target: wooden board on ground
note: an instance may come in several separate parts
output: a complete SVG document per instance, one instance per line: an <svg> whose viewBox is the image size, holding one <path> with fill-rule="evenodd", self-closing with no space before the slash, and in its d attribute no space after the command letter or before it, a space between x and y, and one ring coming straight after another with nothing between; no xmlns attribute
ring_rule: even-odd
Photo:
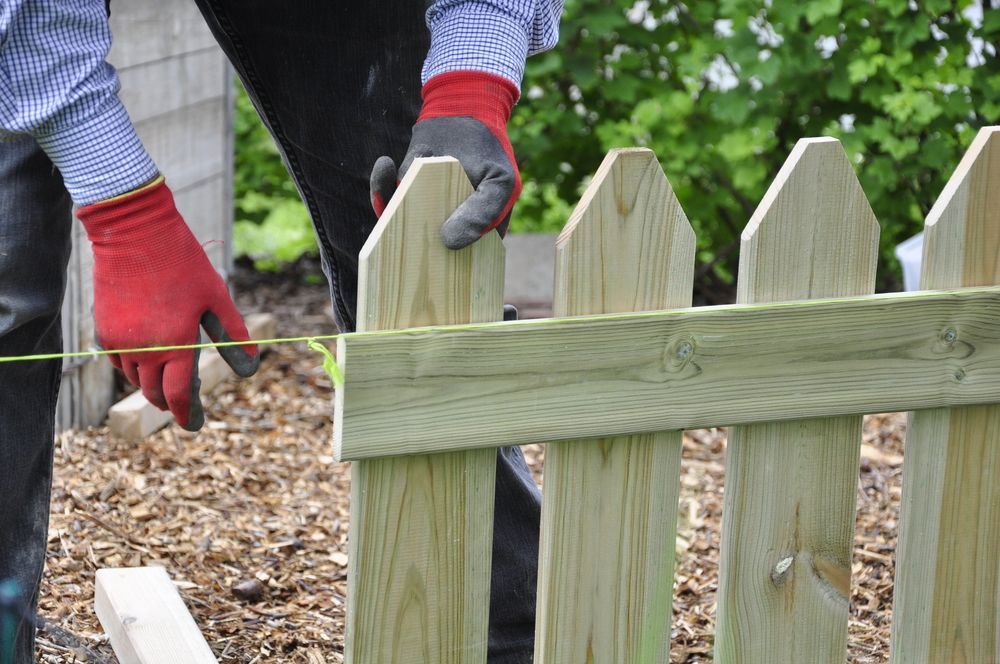
<svg viewBox="0 0 1000 664"><path fill-rule="evenodd" d="M535 653L535 662L615 662L621 664L651 664L669 661L670 622L681 453L681 431L675 431L550 444L546 451ZM554 312L558 317L690 306L696 240L687 219L652 151L645 149L612 150L599 169L557 242Z"/></svg>
<svg viewBox="0 0 1000 664"><path fill-rule="evenodd" d="M176 588L162 567L138 567L134 568L104 568L96 571L95 588L95 611L110 640L120 664L213 664L217 660L184 604Z"/></svg>
<svg viewBox="0 0 1000 664"><path fill-rule="evenodd" d="M912 412L905 444L902 506L893 613L891 661L899 663L968 662L1000 661L1000 405L982 406ZM929 214L925 226L921 287L926 289L1000 284L1000 127L982 128ZM942 325L942 342L955 346L967 344L972 331L964 321L954 320Z"/></svg>
<svg viewBox="0 0 1000 664"><path fill-rule="evenodd" d="M111 433L129 440L139 440L162 428L174 419L170 411L162 411L147 401L141 392L136 391L112 406L108 413L108 426ZM233 374L221 356L213 349L204 349L199 357L199 377L201 381L200 393L203 400L209 395L212 390L228 376ZM251 337L256 339L273 337L277 320L270 314L258 313L246 316L245 321Z"/></svg>
<svg viewBox="0 0 1000 664"><path fill-rule="evenodd" d="M352 664L483 664L486 660L496 450L486 450L372 460L353 464L345 656ZM442 223L473 191L461 165L453 158L416 159L360 253L358 320L359 330L399 329L411 326L497 320L502 317L504 254L499 236L493 232L462 251L446 249L439 234ZM463 407L472 413L503 409L498 401L467 401Z"/></svg>
<svg viewBox="0 0 1000 664"><path fill-rule="evenodd" d="M732 427L728 435L715 654L716 661L754 663L844 662L846 654L855 507L862 429L860 415ZM742 234L737 302L754 303L863 295L874 292L880 228L844 150L835 138L799 140Z"/></svg>
<svg viewBox="0 0 1000 664"><path fill-rule="evenodd" d="M336 393L335 456L350 459L484 447L724 425L990 403L1000 394L1000 286L979 289L866 296L839 300L711 307L656 312L412 330L380 335L345 335L338 339L338 360L346 382ZM950 344L941 335L950 326L960 326L963 336ZM465 403L491 403L503 399L504 409L466 408Z"/></svg>

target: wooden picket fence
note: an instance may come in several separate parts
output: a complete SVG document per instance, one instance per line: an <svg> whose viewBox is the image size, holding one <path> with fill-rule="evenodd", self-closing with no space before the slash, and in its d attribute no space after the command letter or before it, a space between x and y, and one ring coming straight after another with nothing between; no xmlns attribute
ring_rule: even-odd
<svg viewBox="0 0 1000 664"><path fill-rule="evenodd" d="M717 662L844 662L846 655L853 533L863 413L914 410L907 430L891 653L893 662L1000 662L1000 404L1000 380L1000 126L981 130L926 220L922 286L927 292L873 296L880 228L840 143L827 137L799 141L742 234L737 305L691 309L695 235L653 153L642 148L611 151L557 241L554 320L501 323L503 246L494 233L459 253L447 251L439 240L439 225L472 191L459 164L448 158L421 160L410 170L360 256L359 332L338 341L338 362L346 380L336 394L336 455L353 463L346 661L357 664L485 662L496 447L547 441L537 614L535 663L668 663L682 429L729 424L715 652Z"/></svg>

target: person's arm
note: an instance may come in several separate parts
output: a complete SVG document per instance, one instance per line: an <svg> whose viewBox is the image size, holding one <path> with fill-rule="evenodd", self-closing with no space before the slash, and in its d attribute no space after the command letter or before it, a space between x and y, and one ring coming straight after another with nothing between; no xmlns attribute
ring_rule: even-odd
<svg viewBox="0 0 1000 664"><path fill-rule="evenodd" d="M379 216L415 157L452 156L460 160L476 190L442 226L442 236L446 245L456 249L466 246L494 229L505 234L512 208L521 190L521 180L506 127L517 98L527 56L553 47L557 42L562 0L436 0L427 11L427 23L431 33L431 45L423 69L423 106L415 126L409 149L398 171L390 157L381 157L374 166L371 177L372 205Z"/></svg>
<svg viewBox="0 0 1000 664"><path fill-rule="evenodd" d="M193 344L198 340L200 324L214 340L249 340L248 333L224 283L177 210L172 195L140 141L117 94L119 83L114 69L105 60L111 41L104 0L5 0L0 6L0 135L28 135L34 138L59 170L94 249L94 310L97 340L106 349ZM180 425L195 431L203 422L195 351L121 353L110 358L155 406L172 411ZM259 360L256 346L250 344L219 350L236 372L244 377L255 372Z"/></svg>
<svg viewBox="0 0 1000 664"><path fill-rule="evenodd" d="M151 181L157 174L156 166L143 147L118 96L119 83L115 70L105 60L112 41L104 0L6 0L0 12L0 130L8 134L30 134L58 168L75 203L85 205L118 196Z"/></svg>

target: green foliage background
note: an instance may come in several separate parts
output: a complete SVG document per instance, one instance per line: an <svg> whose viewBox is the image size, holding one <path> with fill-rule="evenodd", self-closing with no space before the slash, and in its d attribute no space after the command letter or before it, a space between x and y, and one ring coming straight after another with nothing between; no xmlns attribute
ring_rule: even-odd
<svg viewBox="0 0 1000 664"><path fill-rule="evenodd" d="M254 109L244 89L240 85L237 96L234 121L235 137L234 192L235 219L233 243L236 255L250 256L258 270L273 271L307 253L316 254L317 248L308 212L283 164L274 142Z"/></svg>
<svg viewBox="0 0 1000 664"><path fill-rule="evenodd" d="M509 127L526 185L515 211L511 231L558 231L609 147L647 146L655 150L699 237L698 289L705 300L716 301L728 298L736 269L740 231L798 138L831 134L842 141L882 225L881 289L895 290L900 286L892 247L915 232L979 127L1000 122L1000 65L994 47L1000 40L1000 0L946 2L942 0L723 0L715 2L567 0L558 47L529 60L522 97ZM238 158L238 206L238 218L283 228L304 219L304 210L291 211L294 190L273 166L261 164L266 134L257 134L246 116L239 123L238 149L253 148L253 159ZM305 234L289 232L291 247L302 247ZM258 248L281 234L253 236Z"/></svg>

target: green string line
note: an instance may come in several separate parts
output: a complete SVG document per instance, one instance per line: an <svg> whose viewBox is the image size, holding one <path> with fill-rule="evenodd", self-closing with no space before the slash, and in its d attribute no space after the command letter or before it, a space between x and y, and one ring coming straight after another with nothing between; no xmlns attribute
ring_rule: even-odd
<svg viewBox="0 0 1000 664"><path fill-rule="evenodd" d="M325 340L336 340L344 334L324 335L262 339L253 339L246 341L208 342L192 344L118 349L96 349L89 351L82 351L14 356L0 356L0 363L36 361L79 358L93 358L112 355L214 348L220 348L252 344L259 345L270 345L305 342L310 349L320 353L324 356L323 368L337 387L344 385L344 377L334 357L327 347L319 342Z"/></svg>
<svg viewBox="0 0 1000 664"><path fill-rule="evenodd" d="M344 385L344 376L337 363L335 358L327 347L314 338L307 341L308 347L312 350L320 353L324 356L323 363L324 369L335 385L340 386Z"/></svg>
<svg viewBox="0 0 1000 664"><path fill-rule="evenodd" d="M86 351L28 355L20 356L0 356L0 363L9 362L46 360L104 356L122 354L215 348L250 345L271 345L298 342L306 342L324 340L334 340L340 338L343 334L323 335L265 339L251 339L246 341L208 342L193 344L117 349L97 349Z"/></svg>
<svg viewBox="0 0 1000 664"><path fill-rule="evenodd" d="M710 312L722 313L753 310L775 310L814 309L819 306L853 301L890 304L902 301L985 295L1000 297L1000 286L991 286L896 293L887 293L874 295L767 303L720 305L652 311L501 322L472 323L322 335L249 340L106 350L102 349L84 351L14 356L0 356L0 363L93 357L123 354L230 347L250 344L271 345L304 342L313 350L323 355L323 367L337 386L343 386L344 377L332 354L320 341L338 340L342 338L361 338L420 335L427 332L444 331L463 331L512 329L524 326L539 327L554 327L591 322L631 320L641 320L651 318L683 318L692 314L703 315Z"/></svg>

